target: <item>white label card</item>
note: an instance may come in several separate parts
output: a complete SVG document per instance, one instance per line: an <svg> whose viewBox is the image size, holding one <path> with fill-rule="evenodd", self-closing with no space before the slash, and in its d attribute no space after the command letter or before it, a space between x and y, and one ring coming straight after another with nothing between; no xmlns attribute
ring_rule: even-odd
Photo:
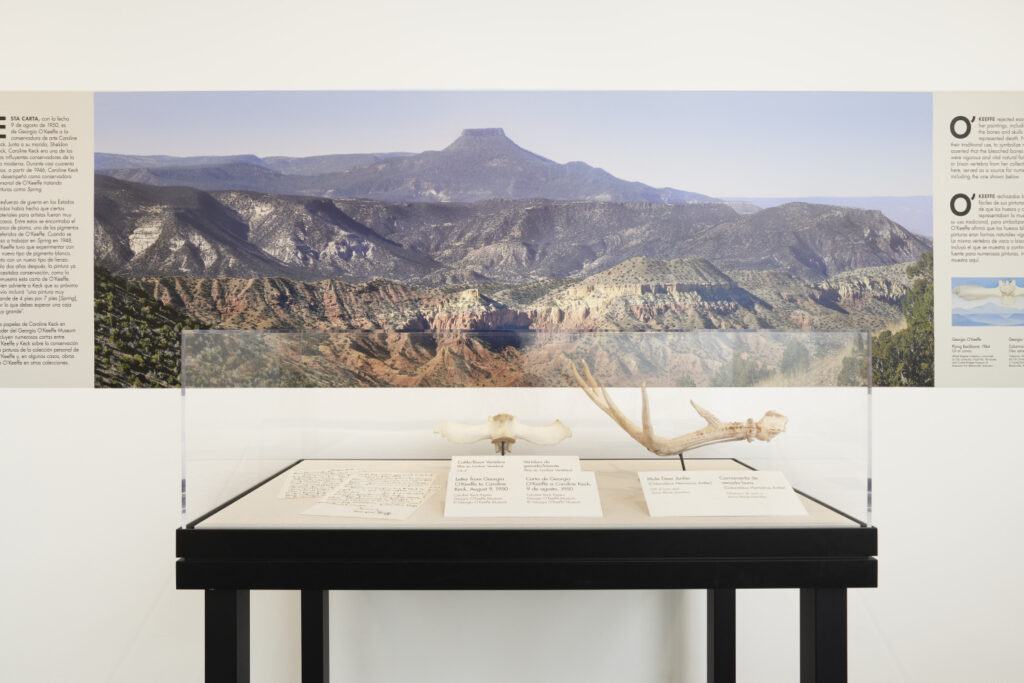
<svg viewBox="0 0 1024 683"><path fill-rule="evenodd" d="M453 458L449 475L444 517L602 517L602 512L594 473L580 471L578 456L498 456L468 456Z"/></svg>
<svg viewBox="0 0 1024 683"><path fill-rule="evenodd" d="M638 473L651 517L699 516L806 516L807 511L781 472L775 471L690 471L662 472L649 471Z"/></svg>
<svg viewBox="0 0 1024 683"><path fill-rule="evenodd" d="M433 473L386 472L356 471L350 473L343 483L330 492L319 502L306 510L303 514L398 520L405 520L422 505L428 495L435 477Z"/></svg>
<svg viewBox="0 0 1024 683"><path fill-rule="evenodd" d="M602 513L595 476L593 472L560 473L526 474L524 478L524 512L529 516L566 517L601 517Z"/></svg>

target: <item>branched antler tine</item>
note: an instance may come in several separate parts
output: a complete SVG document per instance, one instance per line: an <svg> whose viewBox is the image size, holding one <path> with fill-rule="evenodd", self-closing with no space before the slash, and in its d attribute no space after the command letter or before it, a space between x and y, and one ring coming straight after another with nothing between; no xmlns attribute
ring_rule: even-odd
<svg viewBox="0 0 1024 683"><path fill-rule="evenodd" d="M590 368L587 364L587 360L583 360L583 371L586 375L586 381L580 378L580 384L587 393L591 400L595 402L599 408L603 411L607 410L604 403L601 400L601 390L593 376L590 373ZM572 364L572 368L575 369L575 364ZM579 373L576 375L579 377Z"/></svg>
<svg viewBox="0 0 1024 683"><path fill-rule="evenodd" d="M642 383L641 387L642 393L642 428L645 439L653 440L655 436L650 417L650 410L648 396L645 383Z"/></svg>
<svg viewBox="0 0 1024 683"><path fill-rule="evenodd" d="M692 406L700 416L704 418L709 426L716 427L723 425L722 421L709 411L703 408L694 401L690 400Z"/></svg>
<svg viewBox="0 0 1024 683"><path fill-rule="evenodd" d="M569 361L569 365L571 369L574 379L578 385L593 402L604 410L601 404L601 400L596 386L590 385L582 378L577 370L574 361ZM583 360L584 367L586 371L586 364Z"/></svg>
<svg viewBox="0 0 1024 683"><path fill-rule="evenodd" d="M586 361L584 359L582 363L586 378L590 387L588 394L592 399L602 410L611 415L610 411L614 406L603 386L599 384L593 376Z"/></svg>
<svg viewBox="0 0 1024 683"><path fill-rule="evenodd" d="M585 375L589 385L595 389L597 389L599 386L592 374L586 361L582 360L582 364Z"/></svg>
<svg viewBox="0 0 1024 683"><path fill-rule="evenodd" d="M601 399L600 405L604 411L618 421L617 414L621 414L617 406L611 398L604 386L599 386L598 389Z"/></svg>
<svg viewBox="0 0 1024 683"><path fill-rule="evenodd" d="M604 411L632 437L644 444L642 428L635 423L624 414L613 401L605 388L601 385L600 390L605 403Z"/></svg>
<svg viewBox="0 0 1024 683"><path fill-rule="evenodd" d="M576 369L575 362L571 365L574 377L578 385L584 390L586 394L595 404L599 408L629 432L629 426L623 422L623 417L603 386L599 385L590 371L587 363L583 359L582 364L586 378L585 382Z"/></svg>
<svg viewBox="0 0 1024 683"><path fill-rule="evenodd" d="M569 360L568 364L574 379L579 387L584 390L587 395L593 400L592 389L585 382L577 370L575 362Z"/></svg>

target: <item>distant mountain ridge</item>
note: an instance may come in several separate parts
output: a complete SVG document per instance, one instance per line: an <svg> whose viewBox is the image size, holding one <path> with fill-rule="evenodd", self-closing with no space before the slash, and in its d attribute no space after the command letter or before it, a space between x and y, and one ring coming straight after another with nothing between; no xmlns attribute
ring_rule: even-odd
<svg viewBox="0 0 1024 683"><path fill-rule="evenodd" d="M404 152L370 154L335 154L304 157L274 156L260 157L252 154L238 155L209 156L128 155L122 154L94 153L94 167L97 172L121 171L129 169L164 169L188 167L221 166L248 164L259 166L287 175L312 175L339 172L355 167L374 163L390 158L411 155Z"/></svg>
<svg viewBox="0 0 1024 683"><path fill-rule="evenodd" d="M262 158L262 163L269 168L283 174L290 175L313 175L342 172L352 168L377 163L392 158L411 156L409 152L392 152L390 153L358 154L342 154L320 155L305 157L271 156Z"/></svg>
<svg viewBox="0 0 1024 683"><path fill-rule="evenodd" d="M124 169L153 169L160 168L209 166L235 164L246 164L263 165L263 161L258 156L250 154L236 155L175 156L165 155L134 155L96 152L94 156L94 168L97 172Z"/></svg>
<svg viewBox="0 0 1024 683"><path fill-rule="evenodd" d="M688 203L719 201L706 195L670 188L656 188L637 182L622 180L604 170L576 160L563 165L522 148L506 136L502 128L466 129L458 138L442 150L410 154L405 153L328 155L302 158L243 155L216 157L139 156L96 153L94 162L97 173L129 181L166 186L186 186L204 190L246 190L277 194L296 194L340 198L365 198L391 201L470 202L496 198L516 199L535 198L621 202Z"/></svg>
<svg viewBox="0 0 1024 683"><path fill-rule="evenodd" d="M929 241L913 234L874 211L794 203L743 217L722 203L679 204L497 199L471 203L395 203L367 200L338 200L237 191L209 193L190 188L158 187L96 177L96 261L117 273L138 276L185 275L193 276L286 277L302 280L331 278L357 282L380 278L413 283L458 284L489 281L519 283L555 278L591 276L635 257L666 259L701 257L720 269L782 270L807 281L818 281L852 269L912 261L932 247Z"/></svg>
<svg viewBox="0 0 1024 683"><path fill-rule="evenodd" d="M159 187L187 187L203 190L228 189L259 191L267 191L267 187L285 190L289 182L289 177L265 166L261 163L241 162L231 162L219 164L202 164L186 166L146 167L133 167L97 173L117 179Z"/></svg>
<svg viewBox="0 0 1024 683"><path fill-rule="evenodd" d="M933 234L933 198L929 195L918 195L914 196L825 196L803 197L753 197L729 198L725 200L740 213L752 213L759 210L796 202L842 206L881 211L889 218L916 234L931 238Z"/></svg>

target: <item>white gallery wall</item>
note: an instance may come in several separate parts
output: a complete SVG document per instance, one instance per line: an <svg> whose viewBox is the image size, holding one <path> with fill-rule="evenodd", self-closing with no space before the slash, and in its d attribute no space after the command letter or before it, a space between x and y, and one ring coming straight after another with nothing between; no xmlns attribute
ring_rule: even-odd
<svg viewBox="0 0 1024 683"><path fill-rule="evenodd" d="M834 3L812 2L526 2L500 4L448 0L370 4L188 1L153 5L122 1L5 5L1 90L523 88L665 89L1024 90L1024 50L1018 39L1024 8L1010 1ZM0 681L199 682L202 672L202 595L173 590L174 530L180 519L179 392L171 390L2 390L0 394L0 452L5 483L0 508ZM880 530L880 588L850 591L850 680L861 682L997 682L1018 680L1024 665L1018 617L1024 610L1021 489L1024 479L1019 423L1024 390L875 389L873 396L874 523ZM544 592L540 593L332 593L332 672L336 681L703 681L703 595L695 591ZM739 593L739 680L769 683L797 680L797 596L788 590ZM253 681L298 681L298 597L274 592L255 594L253 602Z"/></svg>
<svg viewBox="0 0 1024 683"><path fill-rule="evenodd" d="M202 669L202 594L173 590L174 528L179 522L178 391L4 390L0 392L6 484L0 518L5 553L0 568L0 681L199 681ZM1024 514L1019 507L1024 464L1015 429L1024 392L1017 390L875 389L874 394L875 523L880 535L880 587L850 592L850 668L852 681L1014 681L1024 664L1018 641L1024 594L1018 583L1024 563ZM332 593L332 667L337 681L703 681L703 594L695 591L617 591L613 592ZM797 666L797 597L794 591L740 591L738 636L740 681L795 681ZM288 593L256 592L253 601L253 681L298 681L298 599Z"/></svg>

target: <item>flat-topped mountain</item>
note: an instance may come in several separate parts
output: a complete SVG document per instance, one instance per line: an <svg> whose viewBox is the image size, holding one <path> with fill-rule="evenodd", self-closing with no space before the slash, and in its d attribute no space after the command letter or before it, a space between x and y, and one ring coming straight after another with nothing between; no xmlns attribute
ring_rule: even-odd
<svg viewBox="0 0 1024 683"><path fill-rule="evenodd" d="M387 160L378 164L352 169L339 179L338 190L327 195L339 197L361 197L391 200L472 202L492 198L543 198L628 202L682 203L716 201L704 195L665 188L654 188L641 183L624 181L603 170L578 161L562 165L518 146L499 128L468 129L443 150Z"/></svg>
<svg viewBox="0 0 1024 683"><path fill-rule="evenodd" d="M181 157L96 154L96 171L119 179L156 185L183 185L205 190L248 190L279 194L297 194L339 198L367 198L392 201L470 202L494 198L543 198L621 202L689 203L719 201L708 196L670 188L655 188L642 183L623 180L580 161L561 164L519 147L499 128L468 129L443 150L418 153L331 155L301 158L244 155L228 157Z"/></svg>

